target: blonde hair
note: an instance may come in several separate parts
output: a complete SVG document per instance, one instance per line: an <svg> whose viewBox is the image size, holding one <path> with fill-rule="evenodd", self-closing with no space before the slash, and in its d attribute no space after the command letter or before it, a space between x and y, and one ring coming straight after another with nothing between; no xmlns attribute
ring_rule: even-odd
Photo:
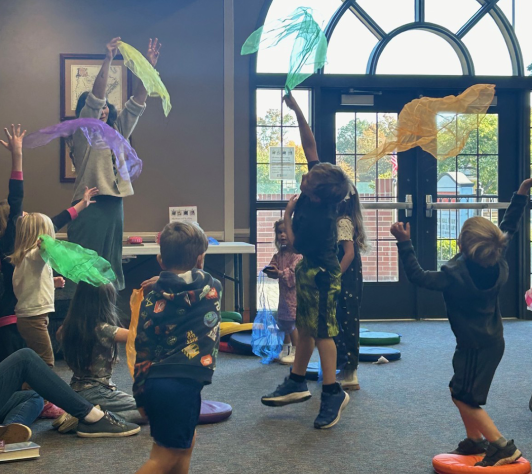
<svg viewBox="0 0 532 474"><path fill-rule="evenodd" d="M493 266L499 261L508 242L507 234L503 233L498 227L489 220L483 217L478 216L467 219L464 223L459 238L460 248L465 257L475 262L484 267Z"/></svg>
<svg viewBox="0 0 532 474"><path fill-rule="evenodd" d="M1 238L4 234L7 227L7 223L9 215L10 209L10 208L9 204L7 200L4 200L0 201L0 236Z"/></svg>
<svg viewBox="0 0 532 474"><path fill-rule="evenodd" d="M44 214L36 213L30 213L19 218L16 225L16 234L14 246L14 252L8 257L11 264L15 266L19 265L29 251L37 247L39 236L45 234L55 238L55 233L54 226L50 218Z"/></svg>

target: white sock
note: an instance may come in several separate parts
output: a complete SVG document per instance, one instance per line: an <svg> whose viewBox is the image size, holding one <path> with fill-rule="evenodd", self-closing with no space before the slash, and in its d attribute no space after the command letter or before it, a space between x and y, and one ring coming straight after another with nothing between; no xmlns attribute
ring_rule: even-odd
<svg viewBox="0 0 532 474"><path fill-rule="evenodd" d="M98 422L99 420L103 418L104 414L104 412L100 410L95 407L92 408L92 409L87 415L84 419L85 422L89 423L89 424Z"/></svg>

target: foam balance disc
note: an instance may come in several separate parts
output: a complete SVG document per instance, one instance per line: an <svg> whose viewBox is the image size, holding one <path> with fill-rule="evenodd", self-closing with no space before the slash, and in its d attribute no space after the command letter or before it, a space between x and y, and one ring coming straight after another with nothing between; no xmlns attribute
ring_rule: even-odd
<svg viewBox="0 0 532 474"><path fill-rule="evenodd" d="M362 362L376 362L382 355L389 361L393 361L401 359L401 353L399 350L387 347L360 347L359 360Z"/></svg>
<svg viewBox="0 0 532 474"><path fill-rule="evenodd" d="M240 332L247 332L251 331L253 327L253 323L249 323L241 324L234 322L222 322L220 326L220 335L223 340L229 340L225 337L232 334Z"/></svg>
<svg viewBox="0 0 532 474"><path fill-rule="evenodd" d="M201 404L201 408L199 420L199 424L208 424L217 423L225 420L231 416L232 412L232 407L228 404L222 402L202 400Z"/></svg>
<svg viewBox="0 0 532 474"><path fill-rule="evenodd" d="M219 351L221 352L230 353L235 353L235 351L232 346L230 346L228 342L224 341L220 341L219 347Z"/></svg>
<svg viewBox="0 0 532 474"><path fill-rule="evenodd" d="M361 333L365 333L369 332L369 330L365 328L360 328L359 331Z"/></svg>
<svg viewBox="0 0 532 474"><path fill-rule="evenodd" d="M242 317L240 313L236 312L227 311L223 311L222 310L221 315L222 322L231 322L231 321L235 322L242 323Z"/></svg>
<svg viewBox="0 0 532 474"><path fill-rule="evenodd" d="M317 381L319 377L319 363L317 362L310 362L307 367L305 378L309 380ZM339 374L340 370L337 370L336 373Z"/></svg>
<svg viewBox="0 0 532 474"><path fill-rule="evenodd" d="M400 337L397 333L377 332L372 332L371 331L360 334L360 345L370 346L391 345L400 343Z"/></svg>
<svg viewBox="0 0 532 474"><path fill-rule="evenodd" d="M435 472L439 474L479 473L490 474L531 474L531 466L529 461L521 457L515 463L494 467L483 467L473 465L477 462L483 459L483 456L472 455L468 456L449 454L441 454L434 457L432 462Z"/></svg>
<svg viewBox="0 0 532 474"><path fill-rule="evenodd" d="M240 332L232 334L229 338L228 342L230 346L234 349L235 353L246 355L254 355L252 351L251 343L251 339L252 335L251 330L246 332Z"/></svg>

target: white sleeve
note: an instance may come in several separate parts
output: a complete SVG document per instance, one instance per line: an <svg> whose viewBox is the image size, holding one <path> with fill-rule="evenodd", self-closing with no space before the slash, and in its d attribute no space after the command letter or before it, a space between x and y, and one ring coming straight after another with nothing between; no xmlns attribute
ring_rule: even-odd
<svg viewBox="0 0 532 474"><path fill-rule="evenodd" d="M337 242L346 241L354 241L354 227L352 221L348 218L342 218L337 221Z"/></svg>

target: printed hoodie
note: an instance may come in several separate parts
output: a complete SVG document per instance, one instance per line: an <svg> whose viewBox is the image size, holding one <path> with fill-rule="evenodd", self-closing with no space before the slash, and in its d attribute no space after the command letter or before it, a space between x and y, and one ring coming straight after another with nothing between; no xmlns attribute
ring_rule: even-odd
<svg viewBox="0 0 532 474"><path fill-rule="evenodd" d="M137 354L135 368L133 392L137 395L142 392L144 382L148 378L190 378L204 384L210 384L215 367L220 337L220 303L222 295L221 283L203 270L194 269L181 275L170 272L163 271L153 289L143 300L140 310L135 346Z"/></svg>

